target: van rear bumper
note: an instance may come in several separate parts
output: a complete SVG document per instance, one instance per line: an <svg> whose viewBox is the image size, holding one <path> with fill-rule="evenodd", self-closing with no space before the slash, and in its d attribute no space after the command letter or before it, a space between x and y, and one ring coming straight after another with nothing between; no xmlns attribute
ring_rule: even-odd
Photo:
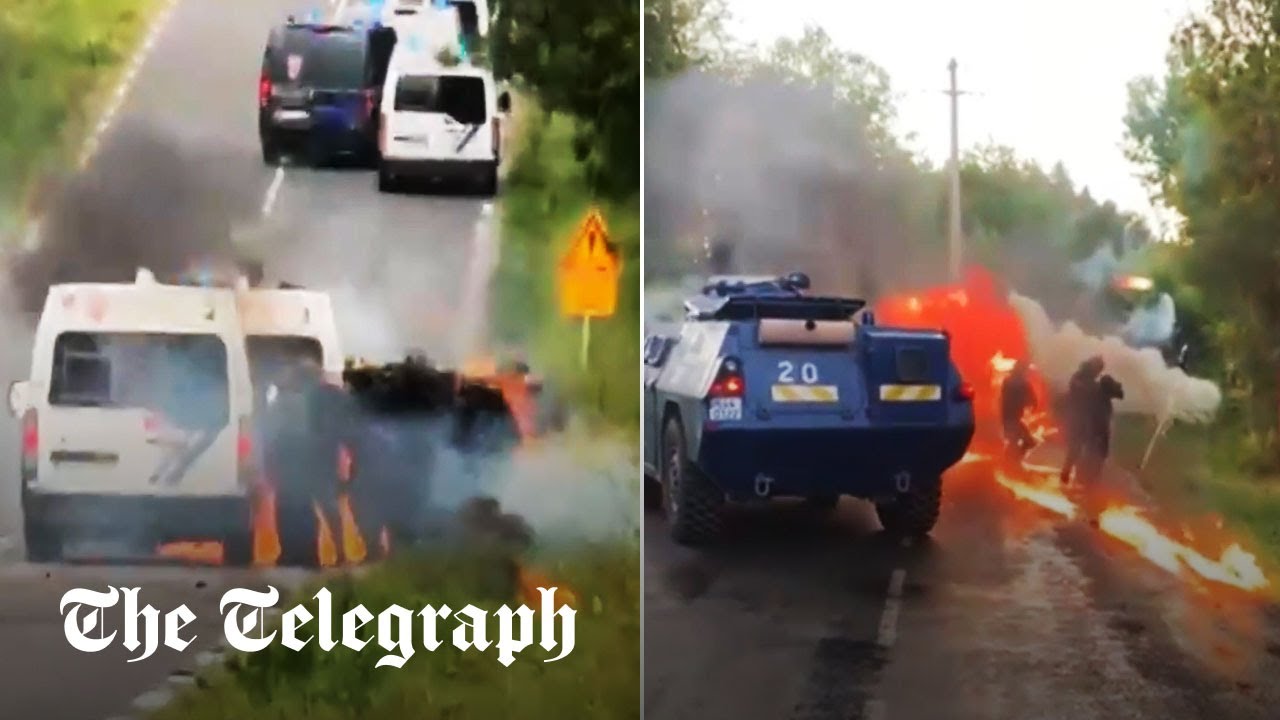
<svg viewBox="0 0 1280 720"><path fill-rule="evenodd" d="M27 490L22 497L24 522L38 526L44 532L70 538L126 540L142 543L161 543L179 540L219 540L249 531L252 521L252 505L249 497L240 495L185 497L145 495L62 493Z"/></svg>
<svg viewBox="0 0 1280 720"><path fill-rule="evenodd" d="M747 500L765 497L809 497L845 495L866 499L891 498L898 490L898 482L905 480L910 484L938 482L942 473L964 457L975 430L972 423L934 426L877 428L873 427L808 429L745 428L705 430L702 435L697 464L733 500ZM769 477L767 495L758 493L757 476Z"/></svg>
<svg viewBox="0 0 1280 720"><path fill-rule="evenodd" d="M381 162L382 171L390 176L425 179L448 178L464 178L483 179L498 166L496 160L451 160L429 159L400 159L384 156Z"/></svg>

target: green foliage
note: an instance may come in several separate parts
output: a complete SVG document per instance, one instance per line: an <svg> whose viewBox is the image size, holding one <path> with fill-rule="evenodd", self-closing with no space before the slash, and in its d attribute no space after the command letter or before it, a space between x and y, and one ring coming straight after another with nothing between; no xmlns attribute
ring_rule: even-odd
<svg viewBox="0 0 1280 720"><path fill-rule="evenodd" d="M1204 313L1215 319L1206 332L1225 375L1246 437L1263 453L1280 460L1276 439L1277 362L1280 358L1280 256L1275 251L1275 238L1280 230L1280 165L1280 121L1274 110L1280 103L1280 41L1274 21L1280 6L1275 0L1213 0L1206 11L1191 17L1173 34L1166 75L1160 83L1147 77L1131 84L1128 116L1129 156L1143 167L1153 193L1185 217L1183 244L1178 250L1179 271L1184 280L1199 291Z"/></svg>
<svg viewBox="0 0 1280 720"><path fill-rule="evenodd" d="M19 199L35 173L64 159L70 140L77 139L96 103L140 37L157 0L99 0L95 3L72 0L6 0L0 19L0 106L6 109L0 116L0 212ZM0 235L7 229L0 224Z"/></svg>
<svg viewBox="0 0 1280 720"><path fill-rule="evenodd" d="M566 115L527 108L522 120L523 141L507 181L502 210L503 255L494 276L491 290L497 315L493 318L494 332L501 340L531 344L536 365L551 377L551 384L580 408L619 427L632 428L638 425L640 240L638 196L599 203L612 242L617 245L623 264L617 311L614 317L592 321L590 371L580 368L581 323L559 315L555 267L579 223L592 204L592 193L583 167L572 159L575 123Z"/></svg>
<svg viewBox="0 0 1280 720"><path fill-rule="evenodd" d="M725 26L728 13L724 0L648 0L644 5L644 73L646 81L669 77L693 67L724 66L730 42Z"/></svg>
<svg viewBox="0 0 1280 720"><path fill-rule="evenodd" d="M494 650L460 652L449 643L430 654L421 645L420 621L415 622L415 653L401 669L374 666L384 651L373 642L360 653L340 646L325 654L314 640L297 653L276 643L259 653L244 656L207 678L208 688L193 689L153 716L153 720L245 720L306 717L321 720L358 720L368 718L448 717L456 720L500 718L601 718L609 720L638 719L640 614L638 546L632 541L567 550L544 550L530 561L562 589L569 588L577 596L576 647L569 656L553 664L536 644L526 649L508 669L497 662ZM333 594L334 638L341 638L340 614L359 603L375 614L393 604L416 611L428 605L461 608L470 603L489 612L520 601L509 555L492 548L463 550L439 550L404 556L372 570L367 577L330 579L323 584ZM315 632L314 620L300 634L304 637ZM368 625L361 637L373 638L374 624ZM498 627L492 619L488 628L491 642ZM317 602L311 599L306 606L317 617Z"/></svg>
<svg viewBox="0 0 1280 720"><path fill-rule="evenodd" d="M534 93L548 111L568 114L575 120L574 157L585 164L591 192L619 200L639 191L640 83L640 0L600 0L568 2L547 0L499 0L495 5L490 54L498 76L514 78Z"/></svg>

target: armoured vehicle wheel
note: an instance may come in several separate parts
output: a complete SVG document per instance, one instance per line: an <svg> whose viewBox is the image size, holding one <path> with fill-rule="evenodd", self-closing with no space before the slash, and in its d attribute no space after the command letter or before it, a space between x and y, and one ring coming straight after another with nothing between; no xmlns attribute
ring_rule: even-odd
<svg viewBox="0 0 1280 720"><path fill-rule="evenodd" d="M895 501L876 504L877 515L885 531L893 535L923 537L931 532L939 518L941 499L941 483L940 479L915 485L906 493L899 494Z"/></svg>
<svg viewBox="0 0 1280 720"><path fill-rule="evenodd" d="M662 498L672 538L681 545L703 545L716 538L720 532L722 511L725 499L723 493L696 467L688 461L683 429L679 419L671 418L666 423L663 438L664 457Z"/></svg>
<svg viewBox="0 0 1280 720"><path fill-rule="evenodd" d="M644 479L644 499L646 509L653 510L661 510L663 507L663 495L661 483L655 478L647 476Z"/></svg>

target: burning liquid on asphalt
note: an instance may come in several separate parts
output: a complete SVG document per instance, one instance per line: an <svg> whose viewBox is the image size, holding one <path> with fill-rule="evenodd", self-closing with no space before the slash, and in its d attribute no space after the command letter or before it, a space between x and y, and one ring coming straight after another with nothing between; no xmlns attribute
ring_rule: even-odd
<svg viewBox="0 0 1280 720"><path fill-rule="evenodd" d="M876 304L877 321L885 325L912 328L944 329L950 334L952 355L962 377L975 386L974 408L976 428L970 451L958 464L990 464L995 482L1018 498L1070 520L1086 517L1091 511L1064 491L1058 480L1059 468L1023 463L1018 467L997 467L997 460L1003 453L999 404L1000 386L1017 359L1031 356L1022 322L993 277L981 268L972 268L961 285L929 288L910 295L890 296ZM1105 535L1129 546L1153 564L1175 575L1189 574L1206 582L1251 591L1263 591L1270 586L1255 557L1234 540L1198 538L1185 528L1162 527L1144 508L1117 498L1098 498L1087 503L1096 510L1096 527ZM1042 442L1056 433L1056 424L1047 408L1050 397L1043 378L1032 372L1032 384L1042 408L1024 418L1033 435ZM1223 535L1219 522L1214 535Z"/></svg>

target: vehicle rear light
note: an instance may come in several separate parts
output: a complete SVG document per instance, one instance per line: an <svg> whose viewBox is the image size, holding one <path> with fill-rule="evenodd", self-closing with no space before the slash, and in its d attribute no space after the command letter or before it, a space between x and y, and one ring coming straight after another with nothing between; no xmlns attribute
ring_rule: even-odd
<svg viewBox="0 0 1280 720"><path fill-rule="evenodd" d="M501 142L501 135L500 122L498 118L493 118L491 127L493 152L495 156L499 155Z"/></svg>
<svg viewBox="0 0 1280 720"><path fill-rule="evenodd" d="M272 84L270 78L264 73L260 78L258 92L259 108L266 108L268 104L272 91Z"/></svg>
<svg viewBox="0 0 1280 720"><path fill-rule="evenodd" d="M970 382L961 381L955 390L955 400L962 402L967 402L972 400L974 396L974 387Z"/></svg>
<svg viewBox="0 0 1280 720"><path fill-rule="evenodd" d="M378 136L379 151L383 154L385 154L387 149L387 141L388 125L386 113L382 113L380 117Z"/></svg>
<svg viewBox="0 0 1280 720"><path fill-rule="evenodd" d="M370 89L366 89L364 92L365 106L365 115L366 119L371 120L374 118L375 109L375 100L374 91Z"/></svg>
<svg viewBox="0 0 1280 720"><path fill-rule="evenodd" d="M35 480L38 463L39 445L39 426L37 413L35 409L28 409L22 417L21 478L25 484Z"/></svg>
<svg viewBox="0 0 1280 720"><path fill-rule="evenodd" d="M256 479L256 465L254 455L254 447L252 427L249 418L243 416L239 422L236 447L237 455L237 478L241 487L251 487Z"/></svg>
<svg viewBox="0 0 1280 720"><path fill-rule="evenodd" d="M745 381L743 376L741 363L735 358L726 358L722 361L720 369L708 393L708 398L742 398L745 391Z"/></svg>

